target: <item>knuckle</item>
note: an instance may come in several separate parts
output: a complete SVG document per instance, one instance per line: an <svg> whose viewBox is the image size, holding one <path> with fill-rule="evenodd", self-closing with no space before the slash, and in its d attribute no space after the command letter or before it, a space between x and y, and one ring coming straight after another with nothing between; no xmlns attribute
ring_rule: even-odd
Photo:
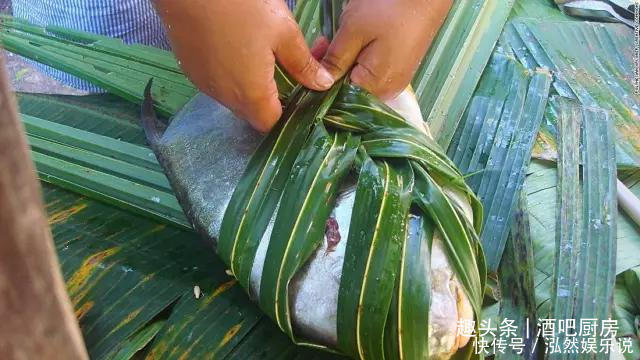
<svg viewBox="0 0 640 360"><path fill-rule="evenodd" d="M303 60L297 63L292 70L297 73L300 74L304 75L311 74L314 72L315 68L315 64L312 57L310 56L305 56L307 57Z"/></svg>
<svg viewBox="0 0 640 360"><path fill-rule="evenodd" d="M376 70L376 69L369 66L365 63L359 63L353 70L351 75L351 79L356 83L362 86L367 87L376 85L383 82L383 77Z"/></svg>
<svg viewBox="0 0 640 360"><path fill-rule="evenodd" d="M405 88L399 78L394 79L393 74L377 71L375 67L368 66L365 64L358 64L352 72L351 79L355 84L362 87L376 96L386 100L392 98L401 92Z"/></svg>
<svg viewBox="0 0 640 360"><path fill-rule="evenodd" d="M322 61L323 66L332 73L343 73L346 71L341 63L341 58L333 51L329 50L325 56Z"/></svg>

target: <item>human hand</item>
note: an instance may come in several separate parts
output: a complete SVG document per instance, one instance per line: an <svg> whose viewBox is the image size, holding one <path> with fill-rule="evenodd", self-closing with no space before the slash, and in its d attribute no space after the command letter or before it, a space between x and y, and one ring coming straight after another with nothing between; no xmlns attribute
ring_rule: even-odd
<svg viewBox="0 0 640 360"><path fill-rule="evenodd" d="M300 30L283 0L212 1L208 0L155 0L156 9L166 24L173 49L185 73L200 90L222 103L239 117L247 120L255 129L265 132L271 129L280 117L282 110L274 77L275 59L297 81L307 87L316 90L327 90L335 80L311 54Z"/></svg>
<svg viewBox="0 0 640 360"><path fill-rule="evenodd" d="M340 78L353 67L350 77L352 82L366 89L386 101L398 95L410 82L420 62L445 19L453 0L350 0L342 12L339 28L328 48L326 42L318 41L312 50L315 54L326 50L322 63L332 74L335 79Z"/></svg>

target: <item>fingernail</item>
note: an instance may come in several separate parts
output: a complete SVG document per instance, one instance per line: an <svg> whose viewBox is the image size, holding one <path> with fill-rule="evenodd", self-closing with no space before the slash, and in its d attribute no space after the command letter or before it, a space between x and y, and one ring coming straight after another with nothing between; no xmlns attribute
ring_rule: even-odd
<svg viewBox="0 0 640 360"><path fill-rule="evenodd" d="M317 73L316 76L316 81L318 85L324 88L327 88L331 86L334 82L333 76L325 69L324 68L320 68Z"/></svg>

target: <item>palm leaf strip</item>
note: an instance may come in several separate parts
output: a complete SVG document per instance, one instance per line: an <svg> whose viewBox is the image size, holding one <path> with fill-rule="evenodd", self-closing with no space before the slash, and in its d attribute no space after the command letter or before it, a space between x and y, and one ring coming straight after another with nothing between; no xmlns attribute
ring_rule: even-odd
<svg viewBox="0 0 640 360"><path fill-rule="evenodd" d="M482 74L509 14L514 2L513 0L473 0L469 1L456 1L445 22L419 68L412 82L413 87L416 91L422 112L426 118L432 132L441 146L447 147Z"/></svg>
<svg viewBox="0 0 640 360"><path fill-rule="evenodd" d="M236 188L225 213L220 232L218 251L245 289L249 289L249 277L259 242L277 205L292 166L309 133L316 118L321 117L326 108L323 102L325 97L335 96L335 90L326 94L299 89L293 96L281 120L258 148L249 163L242 178Z"/></svg>
<svg viewBox="0 0 640 360"><path fill-rule="evenodd" d="M554 270L554 282L552 296L553 318L564 319L606 319L611 316L615 271L616 237L616 170L612 123L608 113L587 108L580 108L570 101L563 100L560 105L558 180L558 196L560 204L558 211L558 222L560 230L556 236L556 256ZM572 359L581 358L578 354L560 354L563 358ZM564 344L565 334L559 334L558 339L559 344ZM582 176L580 180L579 164L583 163Z"/></svg>
<svg viewBox="0 0 640 360"><path fill-rule="evenodd" d="M423 325L429 323L429 310L431 302L431 284L429 278L431 254L431 247L435 228L435 224L427 217L409 217L408 235L404 245L399 283L400 289L398 303L399 332L398 332L400 355L401 359L421 359L428 358L429 352L429 342L423 339L428 339L428 327Z"/></svg>
<svg viewBox="0 0 640 360"><path fill-rule="evenodd" d="M467 174L466 180L481 200L486 211L483 230L481 237L490 271L497 272L510 228L511 216L515 209L518 197L523 185L534 142L542 121L547 102L551 80L551 75L542 70L530 74L513 59L496 52L485 72L477 90L453 138L448 150L448 154L463 173Z"/></svg>
<svg viewBox="0 0 640 360"><path fill-rule="evenodd" d="M158 164L150 149L108 137L27 115L21 115L32 152L32 157L41 180L84 195L148 217L185 228L191 228L171 189L167 179Z"/></svg>
<svg viewBox="0 0 640 360"><path fill-rule="evenodd" d="M511 336L523 339L524 346L521 354L517 354L513 349L508 349L504 352L497 351L495 355L497 360L518 359L536 359L537 353L541 347L534 348L536 340L536 334L534 330L537 323L534 281L534 263L532 243L529 225L529 217L526 206L526 196L521 194L511 224L510 233L501 262L499 270L501 292L502 296L499 313L500 324L509 324L515 327L515 333ZM505 341L511 341L510 337L505 337Z"/></svg>
<svg viewBox="0 0 640 360"><path fill-rule="evenodd" d="M260 297L260 302L264 310L275 319L280 327L288 334L293 337L289 307L288 286L293 276L301 267L324 238L325 224L334 203L340 182L352 165L359 142L359 138L348 133L339 133L329 134L322 125L318 124L299 155L286 187L276 219L266 255L269 260L265 265L263 270Z"/></svg>

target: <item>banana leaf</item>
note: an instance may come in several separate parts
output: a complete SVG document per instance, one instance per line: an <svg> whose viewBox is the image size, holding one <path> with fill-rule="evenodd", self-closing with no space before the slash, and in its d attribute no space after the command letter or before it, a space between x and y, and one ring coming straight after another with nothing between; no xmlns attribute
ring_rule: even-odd
<svg viewBox="0 0 640 360"><path fill-rule="evenodd" d="M195 234L156 222L78 195L48 184L43 185L48 217L69 294L74 306L91 359L129 359L135 354L136 358L158 358L177 359L187 354L194 358L205 358L215 353L215 358L264 358L293 359L302 356L309 358L322 358L322 354L301 350L293 345L247 298L234 280L225 273L225 268L208 244L203 244ZM194 285L202 289L199 299L194 293Z"/></svg>

